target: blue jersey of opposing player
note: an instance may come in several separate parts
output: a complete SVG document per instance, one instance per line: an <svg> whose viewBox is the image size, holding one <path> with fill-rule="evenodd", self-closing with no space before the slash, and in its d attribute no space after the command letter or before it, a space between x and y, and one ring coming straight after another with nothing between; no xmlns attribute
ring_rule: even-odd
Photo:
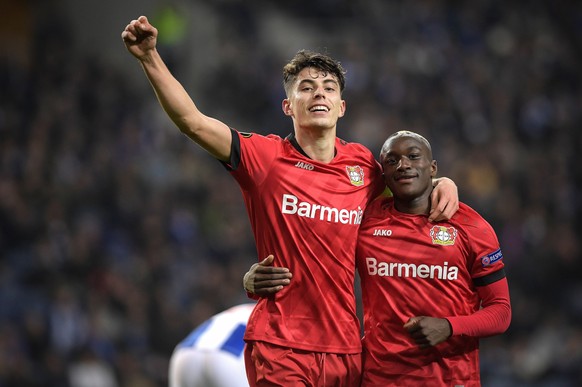
<svg viewBox="0 0 582 387"><path fill-rule="evenodd" d="M248 387L245 369L243 352L245 343L243 338L249 316L255 305L252 303L235 306L215 315L196 328L181 342L177 345L170 360L169 373L169 387Z"/></svg>

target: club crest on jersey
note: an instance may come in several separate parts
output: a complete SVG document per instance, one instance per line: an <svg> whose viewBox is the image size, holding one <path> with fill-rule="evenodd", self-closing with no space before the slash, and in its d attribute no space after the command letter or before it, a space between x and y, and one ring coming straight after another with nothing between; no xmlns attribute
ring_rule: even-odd
<svg viewBox="0 0 582 387"><path fill-rule="evenodd" d="M453 227L433 226L430 231L430 235L432 239L433 244L446 245L454 245L455 240L457 235L457 230Z"/></svg>
<svg viewBox="0 0 582 387"><path fill-rule="evenodd" d="M364 184L364 173L363 169L359 166L346 166L346 170L349 178L352 185L356 186L360 186Z"/></svg>

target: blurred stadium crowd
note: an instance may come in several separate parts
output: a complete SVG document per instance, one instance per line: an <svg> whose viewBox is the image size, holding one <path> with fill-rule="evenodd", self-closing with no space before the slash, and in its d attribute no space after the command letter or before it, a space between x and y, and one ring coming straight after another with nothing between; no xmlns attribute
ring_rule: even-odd
<svg viewBox="0 0 582 387"><path fill-rule="evenodd" d="M292 123L280 110L283 91L280 78L282 65L300 48L326 50L347 68L347 115L338 123L341 138L366 144L376 154L387 135L402 128L421 132L432 142L440 174L456 180L462 200L476 209L497 229L507 268L513 307L513 322L507 334L482 341L482 374L484 386L582 386L582 163L577 158L582 151L582 6L574 1L360 1L336 0L283 2L227 0L181 2L179 12L159 12L161 34L175 33L174 39L160 42L162 53L203 111L242 130L287 135ZM179 133L161 111L145 79L127 76L128 70L141 76L141 68L127 53L127 66L110 65L102 56L103 51L125 51L119 35L126 24L118 25L115 42L81 51L69 19L56 12L36 21L25 48L30 60L25 67L5 55L0 63L0 386L154 387L167 385L167 362L175 344L195 325L224 308L246 300L241 284L242 275L257 258L238 187L222 166ZM202 22L216 27L210 55L201 55L188 33ZM172 20L185 28L172 31Z"/></svg>

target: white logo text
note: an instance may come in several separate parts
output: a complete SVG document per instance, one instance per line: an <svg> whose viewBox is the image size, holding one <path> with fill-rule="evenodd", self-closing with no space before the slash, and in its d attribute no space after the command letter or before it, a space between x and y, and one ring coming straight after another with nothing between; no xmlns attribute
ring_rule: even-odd
<svg viewBox="0 0 582 387"><path fill-rule="evenodd" d="M304 217L313 219L317 219L334 223L351 224L360 224L362 219L363 212L361 208L358 206L357 210L339 209L306 202L300 202L296 196L289 194L284 194L283 196L281 210L283 214L296 215L300 217Z"/></svg>
<svg viewBox="0 0 582 387"><path fill-rule="evenodd" d="M454 280L458 279L459 268L455 266L448 266L448 262L444 262L444 265L434 265L405 263L387 262L378 262L377 258L369 257L366 260L366 266L369 276L400 277L427 278L445 280Z"/></svg>
<svg viewBox="0 0 582 387"><path fill-rule="evenodd" d="M307 170L314 170L314 166L311 164L305 163L301 161L300 161L294 166L300 168Z"/></svg>

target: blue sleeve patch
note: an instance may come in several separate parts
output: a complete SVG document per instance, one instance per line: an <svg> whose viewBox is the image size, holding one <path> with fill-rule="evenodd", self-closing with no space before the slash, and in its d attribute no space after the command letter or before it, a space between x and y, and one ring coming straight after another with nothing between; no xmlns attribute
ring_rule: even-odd
<svg viewBox="0 0 582 387"><path fill-rule="evenodd" d="M502 259L503 257L502 253L500 249L499 249L481 258L482 266L485 267L490 265Z"/></svg>

